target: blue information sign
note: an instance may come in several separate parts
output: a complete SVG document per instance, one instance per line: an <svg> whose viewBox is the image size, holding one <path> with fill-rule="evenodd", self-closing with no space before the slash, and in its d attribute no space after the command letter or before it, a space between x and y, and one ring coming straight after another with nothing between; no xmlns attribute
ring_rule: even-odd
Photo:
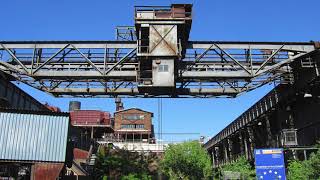
<svg viewBox="0 0 320 180"><path fill-rule="evenodd" d="M255 149L255 163L256 173L257 179L272 180L286 180L285 169L284 158L283 153L283 149Z"/></svg>

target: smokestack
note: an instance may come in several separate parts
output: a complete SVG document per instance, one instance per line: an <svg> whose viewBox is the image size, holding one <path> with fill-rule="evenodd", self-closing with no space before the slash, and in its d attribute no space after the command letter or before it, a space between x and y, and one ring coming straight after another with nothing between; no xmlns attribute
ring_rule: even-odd
<svg viewBox="0 0 320 180"><path fill-rule="evenodd" d="M121 98L117 98L119 97L115 98L116 110L117 111L123 110L124 109L123 104L121 101Z"/></svg>
<svg viewBox="0 0 320 180"><path fill-rule="evenodd" d="M70 101L69 104L69 111L71 111L80 110L81 108L81 102L77 101Z"/></svg>

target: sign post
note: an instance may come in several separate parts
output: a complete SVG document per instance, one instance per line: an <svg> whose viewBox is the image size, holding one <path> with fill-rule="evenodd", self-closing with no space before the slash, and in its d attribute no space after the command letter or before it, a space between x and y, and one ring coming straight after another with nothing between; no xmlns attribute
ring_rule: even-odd
<svg viewBox="0 0 320 180"><path fill-rule="evenodd" d="M255 163L256 173L257 179L270 180L286 180L285 167L284 161L283 150L283 149L278 148L280 149L255 149Z"/></svg>

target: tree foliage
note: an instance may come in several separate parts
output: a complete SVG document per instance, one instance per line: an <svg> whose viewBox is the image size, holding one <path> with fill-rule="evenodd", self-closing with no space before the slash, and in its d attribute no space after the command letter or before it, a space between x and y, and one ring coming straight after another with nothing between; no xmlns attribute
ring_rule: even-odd
<svg viewBox="0 0 320 180"><path fill-rule="evenodd" d="M217 171L216 175L219 176L221 175L223 171L239 172L244 179L255 179L255 170L249 162L244 156L240 156L235 162L225 165L217 170Z"/></svg>
<svg viewBox="0 0 320 180"><path fill-rule="evenodd" d="M291 180L308 180L310 175L312 174L311 169L309 169L307 161L302 161L292 160L294 161L290 161L288 165L288 179Z"/></svg>
<svg viewBox="0 0 320 180"><path fill-rule="evenodd" d="M301 161L295 160L290 161L288 165L288 179L291 180L303 180L316 179L320 180L320 152L319 150L316 152L311 154L308 160ZM319 148L319 144L317 147Z"/></svg>
<svg viewBox="0 0 320 180"><path fill-rule="evenodd" d="M97 154L97 158L95 166L95 171L96 179L101 179L105 177L120 179L141 179L146 180L151 178L150 174L155 172L156 168L150 168L150 164L154 164L158 157L154 154L151 153L147 155L143 153L137 153L131 152L127 150L121 149L113 149L109 147L100 147Z"/></svg>
<svg viewBox="0 0 320 180"><path fill-rule="evenodd" d="M206 179L210 177L212 173L211 159L206 150L196 141L189 141L191 142L186 142L178 144L170 145L165 151L164 156L160 163L162 171L172 179Z"/></svg>

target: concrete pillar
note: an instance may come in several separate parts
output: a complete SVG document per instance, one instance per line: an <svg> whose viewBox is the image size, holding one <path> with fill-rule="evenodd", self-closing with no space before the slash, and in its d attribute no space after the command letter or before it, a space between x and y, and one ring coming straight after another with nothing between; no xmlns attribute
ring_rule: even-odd
<svg viewBox="0 0 320 180"><path fill-rule="evenodd" d="M227 147L228 143L226 141L224 144L223 142L224 154L224 158L227 163L229 161L228 154L228 148Z"/></svg>
<svg viewBox="0 0 320 180"><path fill-rule="evenodd" d="M215 156L215 147L213 147L212 154L212 163L214 169L216 167Z"/></svg>
<svg viewBox="0 0 320 180"><path fill-rule="evenodd" d="M133 135L133 144L135 141L135 136L134 138L135 134L134 132Z"/></svg>
<svg viewBox="0 0 320 180"><path fill-rule="evenodd" d="M265 120L266 124L267 136L267 143L266 143L268 147L274 147L274 145L272 135L270 124L270 120L268 116L266 116Z"/></svg>
<svg viewBox="0 0 320 180"><path fill-rule="evenodd" d="M229 137L227 140L228 146L229 157L230 163L233 159L233 143L231 139Z"/></svg>
<svg viewBox="0 0 320 180"><path fill-rule="evenodd" d="M215 157L216 165L215 163L216 167L219 167L220 154L220 150L219 147L215 147Z"/></svg>
<svg viewBox="0 0 320 180"><path fill-rule="evenodd" d="M92 125L91 130L91 139L93 139L94 135L94 129Z"/></svg>
<svg viewBox="0 0 320 180"><path fill-rule="evenodd" d="M142 142L142 133L140 133L140 142Z"/></svg>
<svg viewBox="0 0 320 180"><path fill-rule="evenodd" d="M255 140L252 127L248 127L247 130L248 130L249 138L250 146L249 159L253 159L254 157Z"/></svg>
<svg viewBox="0 0 320 180"><path fill-rule="evenodd" d="M290 105L286 107L288 108L285 110L287 110L289 114L288 119L288 127L294 129L294 121L292 108Z"/></svg>
<svg viewBox="0 0 320 180"><path fill-rule="evenodd" d="M302 151L304 152L304 160L307 160L307 155L306 150Z"/></svg>
<svg viewBox="0 0 320 180"><path fill-rule="evenodd" d="M243 139L241 130L239 133L239 140L240 150L240 154L243 155L245 154L244 147Z"/></svg>
<svg viewBox="0 0 320 180"><path fill-rule="evenodd" d="M248 140L247 136L244 136L243 140L244 144L244 151L246 159L249 159L248 145Z"/></svg>

